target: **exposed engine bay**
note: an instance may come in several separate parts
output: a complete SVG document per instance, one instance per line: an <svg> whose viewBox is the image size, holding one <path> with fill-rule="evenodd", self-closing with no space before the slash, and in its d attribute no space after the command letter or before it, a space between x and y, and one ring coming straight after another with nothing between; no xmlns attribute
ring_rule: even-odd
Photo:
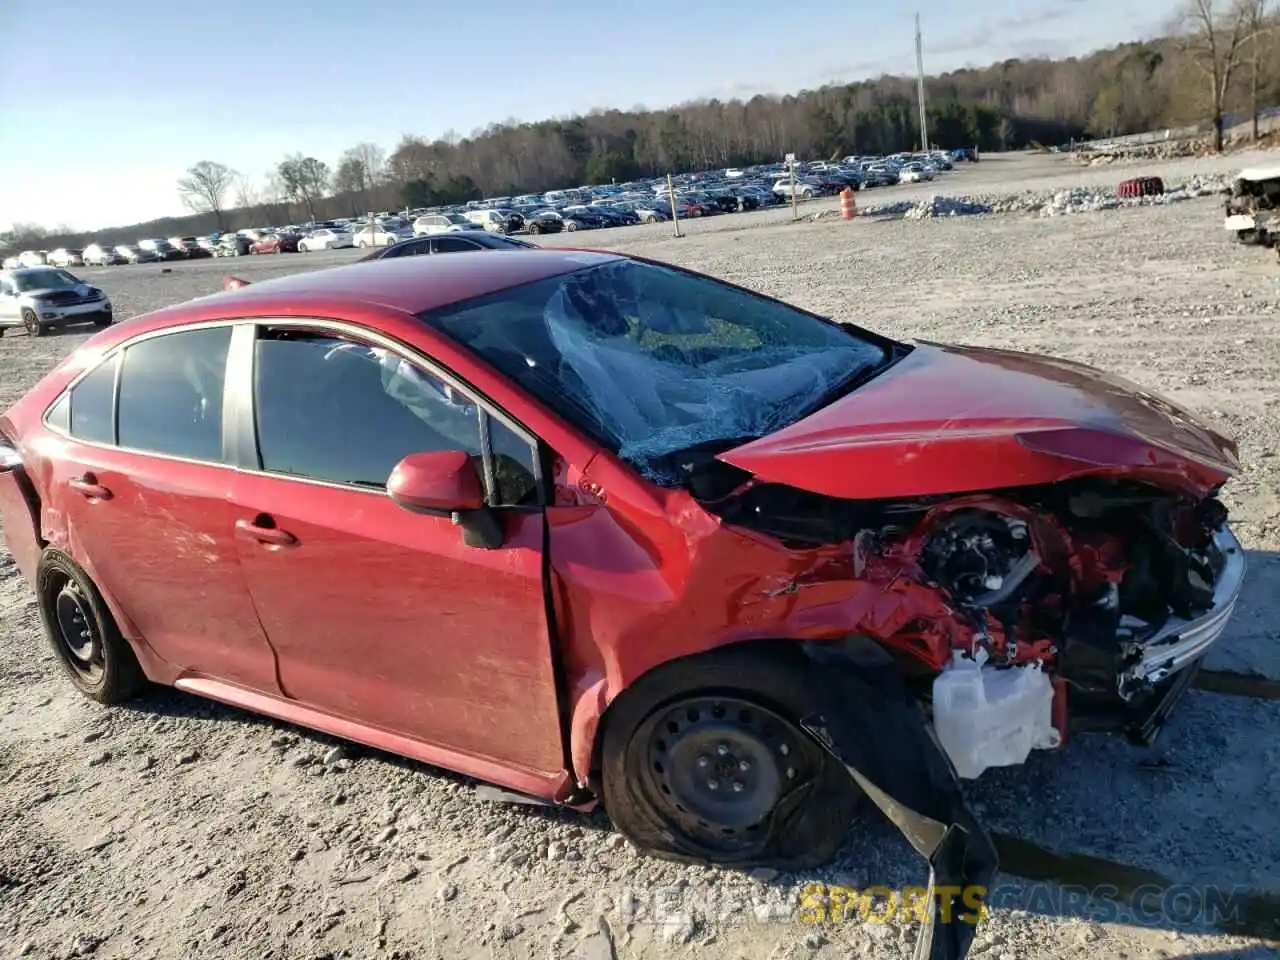
<svg viewBox="0 0 1280 960"><path fill-rule="evenodd" d="M1060 743L1068 737L1068 700L1071 730L1123 729L1139 742L1150 743L1172 704L1163 702L1180 693L1229 614L1243 571L1243 552L1225 527L1227 510L1214 495L1195 501L1137 481L1090 479L976 494L879 501L839 500L776 484L761 484L731 468L707 467L690 484L705 507L728 523L776 538L793 550L847 548L853 576L883 585L900 600L901 616L880 619L872 637L892 655L924 704L931 700L930 682L961 660L976 659L987 673L1036 665Z"/></svg>

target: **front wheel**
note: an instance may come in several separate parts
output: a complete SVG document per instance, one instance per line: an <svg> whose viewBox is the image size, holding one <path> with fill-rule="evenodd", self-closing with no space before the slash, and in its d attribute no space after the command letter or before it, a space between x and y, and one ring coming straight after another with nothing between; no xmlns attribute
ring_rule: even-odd
<svg viewBox="0 0 1280 960"><path fill-rule="evenodd" d="M309 251L308 247L304 242L300 242L297 249L301 253L305 253Z"/></svg>
<svg viewBox="0 0 1280 960"><path fill-rule="evenodd" d="M29 336L34 337L40 337L44 335L45 329L34 311L29 309L23 309L21 316L24 328Z"/></svg>
<svg viewBox="0 0 1280 960"><path fill-rule="evenodd" d="M95 327L104 328L112 324L113 320L113 312L102 311L98 316L94 318L93 323Z"/></svg>
<svg viewBox="0 0 1280 960"><path fill-rule="evenodd" d="M848 773L798 726L822 680L797 647L780 641L723 649L661 666L625 690L606 715L601 766L605 807L617 828L637 847L656 856L688 862L713 862L740 867L759 865L790 871L812 868L832 858L841 843L860 796Z"/></svg>

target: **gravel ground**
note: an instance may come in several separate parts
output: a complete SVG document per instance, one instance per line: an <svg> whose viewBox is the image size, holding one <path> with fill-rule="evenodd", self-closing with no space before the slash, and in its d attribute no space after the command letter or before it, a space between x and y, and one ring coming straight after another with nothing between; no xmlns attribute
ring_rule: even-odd
<svg viewBox="0 0 1280 960"><path fill-rule="evenodd" d="M378 957L421 958L539 957L888 958L909 955L912 925L895 922L806 926L790 910L796 885L815 880L861 885L921 883L922 866L889 826L873 816L856 826L839 861L820 876L790 877L677 867L637 856L603 818L493 803L471 782L165 690L120 710L105 710L73 694L40 639L32 598L7 555L0 560L0 956L157 958ZM547 245L582 243L671 260L897 336L1005 346L1066 356L1121 373L1206 415L1240 440L1244 471L1224 494L1252 561L1247 593L1213 666L1280 678L1280 331L1280 269L1274 254L1234 245L1222 234L1217 200L1049 218L1016 214L917 221L791 222L786 210L690 222L679 240L663 225L545 239ZM1280 702L1192 691L1157 747L1146 752L1105 737L1077 737L1064 752L983 776L971 793L984 820L1008 839L1005 863L1022 876L1083 884L1174 883L1253 890L1239 917L1253 925L1229 934L1198 924L1112 913L1065 888L1008 876L973 954L986 960L1117 957L1275 957L1278 944L1244 935L1280 913ZM1099 171L1078 169L1059 157L993 156L936 184L882 191L887 199L1093 187L1143 173L1177 178L1227 172L1251 160L1238 156ZM108 288L122 317L216 290L227 271L255 280L354 259L346 252L269 258L83 271ZM77 332L35 341L11 332L0 341L0 408L86 337Z"/></svg>

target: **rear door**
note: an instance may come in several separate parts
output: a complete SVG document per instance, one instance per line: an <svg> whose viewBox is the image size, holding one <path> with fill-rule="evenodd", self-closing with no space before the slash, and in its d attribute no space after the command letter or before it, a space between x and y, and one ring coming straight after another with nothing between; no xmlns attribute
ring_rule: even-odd
<svg viewBox="0 0 1280 960"><path fill-rule="evenodd" d="M287 322L259 327L251 376L240 388L255 408L243 430L251 438L232 496L244 535L238 550L254 600L280 664L281 684L287 696L320 711L447 749L549 775L564 770L564 757L544 589L544 524L535 447L517 428L478 405L441 375L370 333L343 325ZM504 544L492 551L466 546L451 518L406 512L384 490L391 469L408 453L460 449L472 455L505 531Z"/></svg>
<svg viewBox="0 0 1280 960"><path fill-rule="evenodd" d="M236 513L230 501L235 472L225 461L222 424L225 368L233 327L214 325L142 337L95 368L70 388L63 450L53 458L50 485L53 512L64 515L72 554L106 593L113 597L146 643L180 673L220 679L262 692L279 694L273 655L257 617L238 559L234 535ZM60 432L52 416L49 429Z"/></svg>

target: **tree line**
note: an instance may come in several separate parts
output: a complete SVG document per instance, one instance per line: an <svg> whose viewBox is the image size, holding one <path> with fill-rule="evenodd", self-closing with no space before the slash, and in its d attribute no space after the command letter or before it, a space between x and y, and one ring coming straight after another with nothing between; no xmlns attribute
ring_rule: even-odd
<svg viewBox="0 0 1280 960"><path fill-rule="evenodd" d="M334 164L300 153L286 157L263 179L257 182L216 161L200 161L177 181L177 193L192 214L96 232L98 236L129 242L144 236L185 235L411 207L429 206L578 185L780 160L789 151L810 159L891 153L920 147L915 79L889 75L780 96L756 96L746 100L704 100L659 110L606 110L537 122L510 120L461 136L451 132L432 140L407 134L389 154L374 143L360 143L345 151ZM1168 37L1123 44L1075 59L1011 59L982 68L960 70L926 78L927 122L931 147L975 146L990 152L1203 123L1221 150L1226 117L1235 112L1256 117L1260 107L1280 103L1280 18L1266 0L1184 0ZM85 243L90 235L20 224L5 239L14 247Z"/></svg>

